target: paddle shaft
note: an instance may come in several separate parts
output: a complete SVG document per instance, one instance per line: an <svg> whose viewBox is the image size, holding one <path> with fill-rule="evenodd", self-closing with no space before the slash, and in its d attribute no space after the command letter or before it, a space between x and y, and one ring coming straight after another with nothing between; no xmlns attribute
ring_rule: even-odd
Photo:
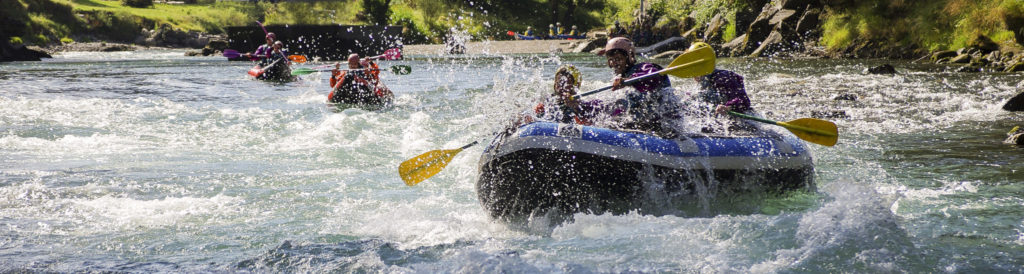
<svg viewBox="0 0 1024 274"><path fill-rule="evenodd" d="M825 136L835 136L835 134L817 129L805 127L788 123L775 121L744 114L733 111L727 112L731 115L746 119L752 120L764 123L781 126L788 128L800 130L806 132L817 134Z"/></svg>
<svg viewBox="0 0 1024 274"><path fill-rule="evenodd" d="M621 83L623 86L630 85L634 83L654 77L662 75L670 71L685 67L701 62L706 60L699 60L680 65L663 69L649 74L629 79ZM613 86L609 85L601 88L585 92L574 96L574 99L578 99L584 96L586 96L601 92L613 88Z"/></svg>

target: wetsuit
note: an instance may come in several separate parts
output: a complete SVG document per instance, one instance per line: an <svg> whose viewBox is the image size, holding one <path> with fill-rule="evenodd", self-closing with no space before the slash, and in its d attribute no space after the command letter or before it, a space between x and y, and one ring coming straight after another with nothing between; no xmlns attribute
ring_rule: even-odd
<svg viewBox="0 0 1024 274"><path fill-rule="evenodd" d="M716 69L711 73L700 77L699 81L700 89L698 96L701 100L714 105L724 105L730 107L733 111L740 112L747 112L752 110L751 104L743 83L743 77L731 71Z"/></svg>

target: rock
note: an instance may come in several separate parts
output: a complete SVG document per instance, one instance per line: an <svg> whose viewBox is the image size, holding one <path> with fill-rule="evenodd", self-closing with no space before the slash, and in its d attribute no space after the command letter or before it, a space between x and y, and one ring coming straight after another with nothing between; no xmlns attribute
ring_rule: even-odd
<svg viewBox="0 0 1024 274"><path fill-rule="evenodd" d="M777 0L777 4L779 8L784 9L791 9L795 10L804 11L798 9L803 9L809 6L816 4L820 5L819 0Z"/></svg>
<svg viewBox="0 0 1024 274"><path fill-rule="evenodd" d="M656 52L662 52L672 50L685 50L690 45L690 41L683 37L672 37L659 42L649 46L635 49L635 53L640 54L648 54Z"/></svg>
<svg viewBox="0 0 1024 274"><path fill-rule="evenodd" d="M749 57L764 57L773 56L779 53L796 50L800 49L800 44L789 40L785 39L782 34L777 31L773 31L761 44L761 45L750 54Z"/></svg>
<svg viewBox="0 0 1024 274"><path fill-rule="evenodd" d="M710 43L720 43L722 39L722 27L728 23L726 19L723 18L721 14L716 14L711 20L706 30L703 35L704 41Z"/></svg>
<svg viewBox="0 0 1024 274"><path fill-rule="evenodd" d="M607 37L601 37L603 38L590 39L583 42L578 45L572 52L577 53L581 53L593 51L597 49L602 49L607 42Z"/></svg>
<svg viewBox="0 0 1024 274"><path fill-rule="evenodd" d="M13 45L8 42L6 38L2 41L0 41L0 62L15 61L39 61L43 58L51 58L53 57L40 49L27 47L22 44L17 45Z"/></svg>
<svg viewBox="0 0 1024 274"><path fill-rule="evenodd" d="M957 72L963 72L970 73L981 72L981 68L976 66L964 66L954 71Z"/></svg>
<svg viewBox="0 0 1024 274"><path fill-rule="evenodd" d="M188 50L190 51L186 51L184 55L187 56L197 56L204 55L202 51Z"/></svg>
<svg viewBox="0 0 1024 274"><path fill-rule="evenodd" d="M746 38L742 45L736 49L735 55L748 55L761 46L760 42L764 41L770 35L774 28L770 22L777 11L772 5L766 5L759 16L751 23L746 32Z"/></svg>
<svg viewBox="0 0 1024 274"><path fill-rule="evenodd" d="M811 111L811 116L815 118L847 118L849 117L844 110L827 110L825 111Z"/></svg>
<svg viewBox="0 0 1024 274"><path fill-rule="evenodd" d="M957 56L950 59L950 63L962 64L966 64L971 62L971 56L967 54L961 54Z"/></svg>
<svg viewBox="0 0 1024 274"><path fill-rule="evenodd" d="M794 30L798 36L802 39L812 39L817 36L818 28L820 21L821 9L815 8L808 8L798 21Z"/></svg>
<svg viewBox="0 0 1024 274"><path fill-rule="evenodd" d="M726 56L730 56L730 57L738 55L739 49L746 40L746 34L743 34L731 41L727 43L721 45L721 53L718 55Z"/></svg>
<svg viewBox="0 0 1024 274"><path fill-rule="evenodd" d="M932 62L937 63L939 63L940 60L945 59L949 59L957 56L957 53L954 51L937 51L932 54L930 58Z"/></svg>
<svg viewBox="0 0 1024 274"><path fill-rule="evenodd" d="M228 41L224 40L210 40L205 47L210 48L217 51L222 51L228 47Z"/></svg>
<svg viewBox="0 0 1024 274"><path fill-rule="evenodd" d="M674 50L672 51L667 51L659 53L650 57L650 58L655 59L663 59L661 58L674 59L686 51L680 51Z"/></svg>
<svg viewBox="0 0 1024 274"><path fill-rule="evenodd" d="M1007 66L1007 68L1003 71L1008 72L1019 72L1024 71L1024 62L1017 62Z"/></svg>
<svg viewBox="0 0 1024 274"><path fill-rule="evenodd" d="M885 64L883 65L866 69L867 74L895 74L896 72L895 68L891 65L889 64Z"/></svg>
<svg viewBox="0 0 1024 274"><path fill-rule="evenodd" d="M858 96L854 94L850 94L846 93L848 94L841 94L833 98L833 100L840 101L856 101L858 98Z"/></svg>
<svg viewBox="0 0 1024 274"><path fill-rule="evenodd" d="M115 44L111 45L104 45L104 47L100 49L100 51L107 52L128 51L134 50L133 46L122 44Z"/></svg>

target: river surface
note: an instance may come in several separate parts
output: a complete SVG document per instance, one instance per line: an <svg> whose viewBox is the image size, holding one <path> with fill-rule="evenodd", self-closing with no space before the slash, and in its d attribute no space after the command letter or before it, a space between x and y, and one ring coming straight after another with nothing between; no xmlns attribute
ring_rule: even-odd
<svg viewBox="0 0 1024 274"><path fill-rule="evenodd" d="M311 74L296 82L275 85L246 78L251 64L212 57L183 57L182 51L139 51L112 53L64 53L42 62L0 63L0 270L172 272L539 272L1024 272L1024 148L1001 143L1012 126L1024 124L1024 114L1001 111L1001 104L1024 88L1024 74L954 73L948 68L894 61L897 75L866 75L863 69L885 63L879 60L809 60L719 59L719 66L743 74L754 107L770 118L782 121L823 116L839 125L841 139L835 147L812 145L817 191L762 201L754 212L717 212L694 216L604 215L576 214L570 222L514 226L490 219L480 205L474 187L482 145L463 150L441 173L411 188L396 173L400 162L430 150L455 148L474 141L487 141L517 113L530 109L550 88L554 68L567 62L582 67L583 91L608 85L611 74L601 59L588 55L530 55L408 56L406 60L383 62L382 66L411 65L411 75L383 74L383 80L396 94L395 106L379 111L340 109L326 104L326 75ZM672 79L682 100L697 86L689 79ZM596 97L615 98L614 91Z"/></svg>

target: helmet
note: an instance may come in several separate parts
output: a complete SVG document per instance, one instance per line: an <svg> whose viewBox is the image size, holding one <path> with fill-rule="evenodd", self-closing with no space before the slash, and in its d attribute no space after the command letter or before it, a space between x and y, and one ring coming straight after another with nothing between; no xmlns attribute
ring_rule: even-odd
<svg viewBox="0 0 1024 274"><path fill-rule="evenodd" d="M568 65L563 65L558 68L555 74L555 78L557 82L558 75L564 73L568 73L571 77L571 84L577 88L581 86L581 76L579 70L575 66L567 64Z"/></svg>
<svg viewBox="0 0 1024 274"><path fill-rule="evenodd" d="M687 50L687 51L691 51L706 47L710 47L707 43L703 42L695 42L691 44L691 45Z"/></svg>
<svg viewBox="0 0 1024 274"><path fill-rule="evenodd" d="M276 39L276 35L273 32L269 32L266 34L266 38L269 39Z"/></svg>
<svg viewBox="0 0 1024 274"><path fill-rule="evenodd" d="M632 54L634 49L632 41L627 38L623 37L616 37L609 40L608 41L603 49L598 52L598 55L604 55L610 51L617 49L621 49L626 51L628 55Z"/></svg>

